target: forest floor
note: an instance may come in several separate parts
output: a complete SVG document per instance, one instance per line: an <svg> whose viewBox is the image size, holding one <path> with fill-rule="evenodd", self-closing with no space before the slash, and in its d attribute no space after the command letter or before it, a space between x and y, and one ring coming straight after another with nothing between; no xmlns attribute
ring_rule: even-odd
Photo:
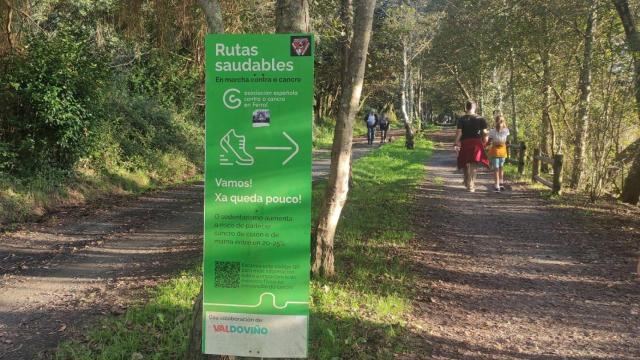
<svg viewBox="0 0 640 360"><path fill-rule="evenodd" d="M453 130L432 133L435 150L428 162L426 183L417 193L416 223L418 236L413 254L414 267L418 280L415 321L414 327L432 347L431 354L425 354L425 358L444 359L640 359L640 280L637 271L640 242L640 213L637 208L616 204L593 206L580 202L566 203L561 199L550 199L541 192L523 184L511 184L505 192L494 194L489 172L480 173L476 193L467 193L462 184L462 174L455 171L455 154L452 148Z"/></svg>
<svg viewBox="0 0 640 360"><path fill-rule="evenodd" d="M203 184L197 183L160 191L153 191L137 198L117 197L79 207L64 208L45 216L39 223L25 224L17 230L0 234L0 360L35 359L49 353L64 339L77 338L91 320L106 314L123 314L129 305L142 302L147 294L145 290L178 275L183 270L191 268L201 260L203 192ZM327 150L314 150L313 175L314 180L326 177L328 172ZM380 145L368 146L365 138L355 138L353 159L363 156Z"/></svg>

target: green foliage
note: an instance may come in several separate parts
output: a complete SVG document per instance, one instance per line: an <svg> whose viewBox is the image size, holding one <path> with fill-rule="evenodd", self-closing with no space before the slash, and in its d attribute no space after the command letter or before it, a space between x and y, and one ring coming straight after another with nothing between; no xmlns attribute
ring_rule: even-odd
<svg viewBox="0 0 640 360"><path fill-rule="evenodd" d="M85 155L90 145L90 135L99 120L99 93L108 75L105 56L91 47L89 39L63 31L50 36L31 36L27 42L27 53L11 56L1 60L0 68L8 70L0 72L0 133L2 137L1 150L2 170L14 172L32 173L37 169L48 167L71 170L79 158Z"/></svg>
<svg viewBox="0 0 640 360"><path fill-rule="evenodd" d="M162 51L158 49L151 48L148 53L141 57L128 69L120 76L127 84L127 90L132 93L155 99L165 106L183 111L194 111L196 100L196 93L195 89L199 86L200 74L197 70L189 66L187 59L176 54Z"/></svg>
<svg viewBox="0 0 640 360"><path fill-rule="evenodd" d="M411 192L406 189L416 187L424 178L424 159L430 152L431 144L423 140L418 140L415 151L407 151L401 141L386 145L354 163L354 179L357 185L352 191L337 233L338 248L336 261L339 275L335 280L315 280L311 282L310 359L391 359L396 354L408 350L409 332L405 325L412 310L412 279L407 263L397 255L409 246L413 236L406 210L411 201ZM183 359L191 326L192 302L200 289L201 273L200 266L195 267L151 291L148 303L131 307L125 315L105 317L99 324L88 331L85 340L63 342L54 356L55 360L108 360L140 358L159 359ZM314 184L314 211L318 210L324 183Z"/></svg>
<svg viewBox="0 0 640 360"><path fill-rule="evenodd" d="M199 68L182 44L190 45L186 39L163 48L157 45L161 36L150 29L148 34L131 33L129 27L112 20L116 18L124 19L120 2L111 0L91 1L52 0L38 4L32 10L32 22L22 24L25 37L22 41L23 49L0 57L0 207L0 223L23 220L33 214L41 214L48 208L64 201L82 201L115 191L139 192L149 188L191 179L199 172L204 161L203 140L203 111L198 93L202 80ZM146 16L137 18L145 28L154 29L159 25L152 22L162 10L146 6L138 10ZM165 29L178 36L175 25Z"/></svg>
<svg viewBox="0 0 640 360"><path fill-rule="evenodd" d="M324 121L320 123L314 122L313 127L313 148L330 148L333 142L333 138L335 126L335 121Z"/></svg>
<svg viewBox="0 0 640 360"><path fill-rule="evenodd" d="M151 172L157 169L163 155L182 154L193 163L201 164L204 160L202 148L203 144L203 129L185 116L172 112L154 101L140 96L129 96L115 92L107 104L111 111L111 117L109 122L103 124L97 137L97 141L102 147L94 154L98 159L95 163L100 164L107 170L117 167L121 167L129 171L142 170ZM169 180L161 177L157 180Z"/></svg>

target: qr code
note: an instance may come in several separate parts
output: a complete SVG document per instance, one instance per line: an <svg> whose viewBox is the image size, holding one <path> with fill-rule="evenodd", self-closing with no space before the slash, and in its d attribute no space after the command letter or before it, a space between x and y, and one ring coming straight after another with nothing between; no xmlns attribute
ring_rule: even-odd
<svg viewBox="0 0 640 360"><path fill-rule="evenodd" d="M240 269L241 267L240 262L235 262L215 261L215 270L214 274L215 280L215 287L222 288L238 288L240 281Z"/></svg>

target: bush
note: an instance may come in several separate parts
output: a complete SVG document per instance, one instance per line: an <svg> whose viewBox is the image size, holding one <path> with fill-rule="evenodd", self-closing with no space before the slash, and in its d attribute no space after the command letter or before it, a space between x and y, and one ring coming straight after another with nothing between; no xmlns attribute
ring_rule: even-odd
<svg viewBox="0 0 640 360"><path fill-rule="evenodd" d="M168 109L152 99L121 92L115 90L105 105L109 110L109 121L100 125L95 137L95 142L98 146L93 153L91 162L94 166L107 171L119 168L129 171L143 171L160 181L170 180L181 175L181 169L192 175L196 172L194 164L203 164L204 131L201 127L184 114L179 114Z"/></svg>
<svg viewBox="0 0 640 360"><path fill-rule="evenodd" d="M91 48L89 40L63 31L50 36L31 36L27 42L27 49L24 53L10 56L1 61L0 68L5 70L0 73L0 135L2 139L0 146L1 169L13 172L32 172L43 167L70 170L89 147L90 134L98 121L98 94L108 73L105 60L99 51Z"/></svg>

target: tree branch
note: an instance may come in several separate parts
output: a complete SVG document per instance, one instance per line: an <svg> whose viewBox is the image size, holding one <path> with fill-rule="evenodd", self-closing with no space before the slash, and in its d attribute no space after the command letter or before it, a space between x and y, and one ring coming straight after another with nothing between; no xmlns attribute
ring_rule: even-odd
<svg viewBox="0 0 640 360"><path fill-rule="evenodd" d="M640 51L640 35L637 31L635 26L635 22L631 14L630 8L627 0L612 0L615 6L623 25L624 30L629 43L630 50L636 52Z"/></svg>
<svg viewBox="0 0 640 360"><path fill-rule="evenodd" d="M457 84L460 89L466 98L466 99L470 101L473 99L460 79L459 76L458 72L456 67L446 63L443 64L455 78Z"/></svg>

